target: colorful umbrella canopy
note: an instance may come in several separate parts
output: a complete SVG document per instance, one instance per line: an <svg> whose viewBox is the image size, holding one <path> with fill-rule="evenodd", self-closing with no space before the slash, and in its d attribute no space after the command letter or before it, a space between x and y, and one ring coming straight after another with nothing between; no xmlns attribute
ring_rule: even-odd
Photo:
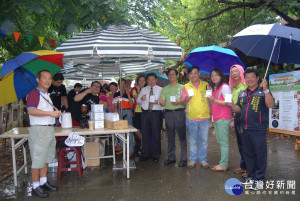
<svg viewBox="0 0 300 201"><path fill-rule="evenodd" d="M239 64L243 66L244 66L235 52L230 49L220 47L213 45L214 46L200 47L199 47L191 51L187 58L183 61L190 66L195 66L199 67L200 72L202 72L210 74L211 70L215 68L218 68L222 70L225 75L229 75L230 73L230 67L235 64Z"/></svg>
<svg viewBox="0 0 300 201"><path fill-rule="evenodd" d="M24 97L37 86L36 76L39 71L43 70L47 70L53 75L63 68L63 64L62 59L64 58L62 53L46 50L38 50L40 51L26 52L22 53L16 57L3 64L2 68L0 70L0 92L1 96L0 101L0 106L4 105L9 103L18 101Z"/></svg>

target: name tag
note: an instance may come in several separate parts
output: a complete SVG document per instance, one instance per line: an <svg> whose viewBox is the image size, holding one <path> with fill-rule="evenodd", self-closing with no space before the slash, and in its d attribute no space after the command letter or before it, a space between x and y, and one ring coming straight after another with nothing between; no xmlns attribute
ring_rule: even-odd
<svg viewBox="0 0 300 201"><path fill-rule="evenodd" d="M188 89L188 94L191 98L192 97L194 96L194 90L192 89Z"/></svg>

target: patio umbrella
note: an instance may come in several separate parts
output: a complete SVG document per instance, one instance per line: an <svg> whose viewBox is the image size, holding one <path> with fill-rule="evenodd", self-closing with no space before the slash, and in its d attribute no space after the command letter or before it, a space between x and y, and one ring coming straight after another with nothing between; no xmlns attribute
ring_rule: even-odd
<svg viewBox="0 0 300 201"><path fill-rule="evenodd" d="M200 47L199 47L191 51L190 53L184 61L184 62L190 66L195 66L199 67L199 71L201 72L210 74L211 70L215 68L218 68L222 70L225 75L229 75L230 73L230 67L235 64L239 64L243 66L244 66L234 51L230 49L220 47L213 45L214 46Z"/></svg>
<svg viewBox="0 0 300 201"><path fill-rule="evenodd" d="M163 73L155 71L146 71L142 73L140 73L137 75L144 74L146 75L150 73L155 73L157 77L157 85L161 86L162 87L163 87L169 84L169 81L167 75L166 75Z"/></svg>
<svg viewBox="0 0 300 201"><path fill-rule="evenodd" d="M40 51L26 52L22 53L16 57L3 64L0 74L0 92L1 96L0 101L0 106L4 105L9 103L18 101L24 97L37 86L36 77L37 73L42 70L47 70L53 75L57 73L61 69L63 65L63 54L58 52L51 51L45 50L38 50Z"/></svg>
<svg viewBox="0 0 300 201"><path fill-rule="evenodd" d="M95 63L101 65L106 62L115 62L119 67L119 77L125 76L130 69L132 73L136 73L136 69L141 67L137 65L122 69L123 61L125 59L132 58L130 59L136 58L145 60L150 63L155 60L173 60L183 58L183 49L163 36L159 34L149 30L132 26L119 25L121 26L110 26L106 29L99 28L95 30L87 30L75 36L67 41L57 48L57 51L65 53L64 59L68 60L73 59L74 65L81 64L85 65L89 63L92 67ZM143 71L152 69L149 69L143 69Z"/></svg>
<svg viewBox="0 0 300 201"><path fill-rule="evenodd" d="M271 62L276 63L287 63L300 64L300 56L299 58L300 50L300 30L297 28L293 28L274 23L276 24L258 24L250 26L244 29L235 35L230 45L240 50L248 56L256 57L264 59L269 60L265 76L266 77Z"/></svg>

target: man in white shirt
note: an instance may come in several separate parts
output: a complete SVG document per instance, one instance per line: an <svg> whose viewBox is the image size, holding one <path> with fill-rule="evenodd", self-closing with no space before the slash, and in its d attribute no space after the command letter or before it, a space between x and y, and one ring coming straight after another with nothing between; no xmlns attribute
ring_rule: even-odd
<svg viewBox="0 0 300 201"><path fill-rule="evenodd" d="M29 93L27 97L27 110L29 115L30 121L29 137L28 138L29 145L32 164L31 166L32 180L33 181L32 188L32 193L38 197L43 198L50 196L47 191L56 191L59 189L55 186L52 186L47 180L47 173L48 163L52 163L55 156L55 151L56 141L54 132L54 128L55 118L59 118L61 111L53 109L52 102L48 90L51 85L52 80L51 73L45 70L38 72L36 79L38 83L38 87Z"/></svg>
<svg viewBox="0 0 300 201"><path fill-rule="evenodd" d="M147 82L147 86L142 89L139 94L137 99L137 103L142 106L142 131L143 135L142 140L142 156L139 161L144 161L150 158L151 151L151 147L150 136L151 134L152 142L152 159L154 163L158 162L161 154L161 135L162 113L162 106L158 102L162 88L156 85L157 81L157 77L155 73L149 73L146 78Z"/></svg>

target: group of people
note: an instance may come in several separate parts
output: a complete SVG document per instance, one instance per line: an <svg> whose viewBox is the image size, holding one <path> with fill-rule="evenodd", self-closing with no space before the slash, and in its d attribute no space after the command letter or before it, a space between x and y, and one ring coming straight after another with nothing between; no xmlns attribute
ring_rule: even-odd
<svg viewBox="0 0 300 201"><path fill-rule="evenodd" d="M32 161L33 194L39 197L46 197L50 195L46 191L56 191L57 187L50 184L47 180L47 164L52 162L55 155L55 139L53 126L58 124L56 120L60 115L62 110L71 111L74 126L79 126L81 115L80 107L84 103L90 111L92 104L103 104L107 112L118 112L123 120L128 120L128 124L138 129L137 134L130 133L130 156L134 155L134 140L140 152L140 162L152 158L154 163L159 162L161 155L161 139L162 119L164 115L168 139L168 154L164 164L169 165L176 162L175 147L175 133L177 133L180 143L180 160L178 166L192 168L197 164L197 159L203 168L210 167L207 161L208 137L211 121L213 121L217 141L220 145L221 161L210 169L214 171L228 171L229 146L228 141L229 128L233 115L239 151L241 156L240 167L234 170L237 174L241 172L246 179L244 183L253 185L253 189L263 182L267 163L267 154L266 133L268 121L268 108L273 107L274 101L268 87L267 81L263 79L260 85L257 71L253 69L248 69L244 72L243 66L233 65L230 70L229 84L226 83L226 79L222 71L216 68L211 71L209 83L200 79L198 67L192 67L188 69L189 82L184 85L178 84L178 73L176 69L171 68L166 72L170 83L163 88L157 84L157 75L153 73L139 75L136 80L135 87L131 88L131 79L119 79L118 83L113 82L106 86L102 86L98 81L92 82L91 87L83 90L81 84L77 83L67 95L65 87L62 83L63 75L59 73L53 76L47 71L40 71L37 76L38 87L27 96L27 107L31 125L29 137L29 143ZM116 147L117 152L122 152L122 147ZM187 152L187 144L189 144L189 159ZM232 95L232 102L227 99ZM52 102L56 108L52 107Z"/></svg>

